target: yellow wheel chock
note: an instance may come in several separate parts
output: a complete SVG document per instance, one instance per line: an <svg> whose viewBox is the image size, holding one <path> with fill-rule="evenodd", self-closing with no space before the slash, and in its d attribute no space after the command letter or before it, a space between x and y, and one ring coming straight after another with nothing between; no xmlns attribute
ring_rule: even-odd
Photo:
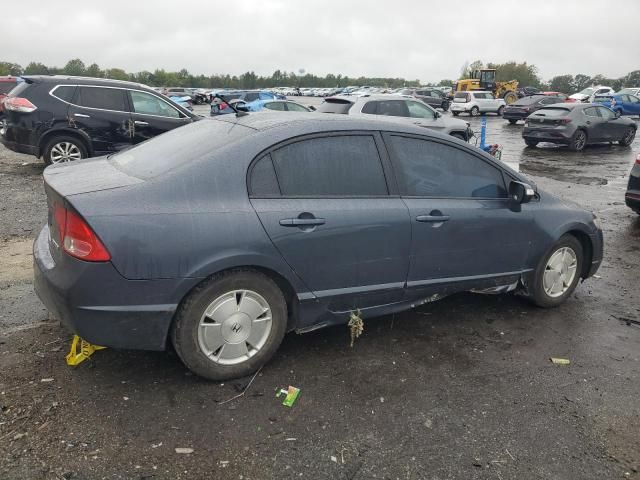
<svg viewBox="0 0 640 480"><path fill-rule="evenodd" d="M78 336L79 335L74 335L69 353L65 356L67 365L72 366L78 365L91 356L95 351L104 349L108 347L105 347L91 344Z"/></svg>

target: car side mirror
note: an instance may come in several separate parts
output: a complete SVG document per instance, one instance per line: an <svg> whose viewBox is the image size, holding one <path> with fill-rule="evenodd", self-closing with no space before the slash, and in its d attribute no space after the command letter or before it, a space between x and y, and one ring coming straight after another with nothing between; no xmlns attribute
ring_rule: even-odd
<svg viewBox="0 0 640 480"><path fill-rule="evenodd" d="M443 115L441 113L436 111L435 114L435 118L439 118Z"/></svg>
<svg viewBox="0 0 640 480"><path fill-rule="evenodd" d="M240 105L237 104L233 106L237 109L236 110L244 112L249 112L249 111L248 107L244 104L240 104Z"/></svg>
<svg viewBox="0 0 640 480"><path fill-rule="evenodd" d="M514 201L519 204L528 203L535 197L535 192L534 188L530 185L526 183L518 181L511 181L509 185L509 197Z"/></svg>
<svg viewBox="0 0 640 480"><path fill-rule="evenodd" d="M309 108L309 110L314 111L316 111L316 107L312 105L310 105L306 108Z"/></svg>

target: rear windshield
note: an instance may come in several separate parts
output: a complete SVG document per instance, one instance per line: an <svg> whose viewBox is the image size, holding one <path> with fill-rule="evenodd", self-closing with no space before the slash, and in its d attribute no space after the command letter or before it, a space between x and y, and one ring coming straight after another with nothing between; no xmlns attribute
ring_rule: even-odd
<svg viewBox="0 0 640 480"><path fill-rule="evenodd" d="M17 82L0 82L0 94L7 94L16 86Z"/></svg>
<svg viewBox="0 0 640 480"><path fill-rule="evenodd" d="M520 99L515 102L510 105L512 106L524 106L533 104L539 101L542 97L537 96L535 97L527 97Z"/></svg>
<svg viewBox="0 0 640 480"><path fill-rule="evenodd" d="M12 88L8 90L8 94L9 92L11 97L15 97L19 95L31 85L30 83L26 82L22 82L20 83L12 86Z"/></svg>
<svg viewBox="0 0 640 480"><path fill-rule="evenodd" d="M123 151L109 157L111 164L128 175L143 179L149 179L159 176L202 157L213 153L217 150L250 134L254 130L231 122L208 119L204 119L193 124L178 128Z"/></svg>
<svg viewBox="0 0 640 480"><path fill-rule="evenodd" d="M537 115L542 115L546 117L559 117L564 116L570 113L570 109L562 108L543 108L534 113Z"/></svg>
<svg viewBox="0 0 640 480"><path fill-rule="evenodd" d="M353 103L347 100L335 99L328 99L318 106L316 110L317 112L326 113L343 114L347 114Z"/></svg>

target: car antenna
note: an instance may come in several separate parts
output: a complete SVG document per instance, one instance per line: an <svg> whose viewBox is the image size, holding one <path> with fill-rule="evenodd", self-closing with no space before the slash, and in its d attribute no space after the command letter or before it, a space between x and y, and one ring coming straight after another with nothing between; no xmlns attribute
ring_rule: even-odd
<svg viewBox="0 0 640 480"><path fill-rule="evenodd" d="M235 112L236 116L236 117L240 117L248 115L248 112L245 112L237 110L230 102L221 95L216 93L213 98L217 98L221 100L229 106Z"/></svg>

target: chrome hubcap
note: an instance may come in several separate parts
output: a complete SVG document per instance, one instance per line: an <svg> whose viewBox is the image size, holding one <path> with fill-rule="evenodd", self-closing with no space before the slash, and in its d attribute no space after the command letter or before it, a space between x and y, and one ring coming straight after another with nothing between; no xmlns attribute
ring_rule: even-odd
<svg viewBox="0 0 640 480"><path fill-rule="evenodd" d="M562 247L552 254L547 263L543 277L543 287L547 295L555 298L564 294L570 287L576 275L577 265L577 257L574 251L569 247Z"/></svg>
<svg viewBox="0 0 640 480"><path fill-rule="evenodd" d="M77 145L69 142L60 142L53 146L50 157L52 163L57 163L68 162L78 160L82 158L81 152Z"/></svg>
<svg viewBox="0 0 640 480"><path fill-rule="evenodd" d="M209 304L201 318L198 330L198 340L200 348L209 359L216 363L224 365L232 365L246 361L258 352L265 344L270 334L272 323L272 316L270 306L262 296L255 292L248 290L235 290L222 295Z"/></svg>
<svg viewBox="0 0 640 480"><path fill-rule="evenodd" d="M631 143L631 142L635 136L635 130L631 128L630 128L625 136L624 141L627 143Z"/></svg>
<svg viewBox="0 0 640 480"><path fill-rule="evenodd" d="M579 149L583 148L586 141L586 139L585 134L581 132L581 133L578 134L576 141L576 147Z"/></svg>

